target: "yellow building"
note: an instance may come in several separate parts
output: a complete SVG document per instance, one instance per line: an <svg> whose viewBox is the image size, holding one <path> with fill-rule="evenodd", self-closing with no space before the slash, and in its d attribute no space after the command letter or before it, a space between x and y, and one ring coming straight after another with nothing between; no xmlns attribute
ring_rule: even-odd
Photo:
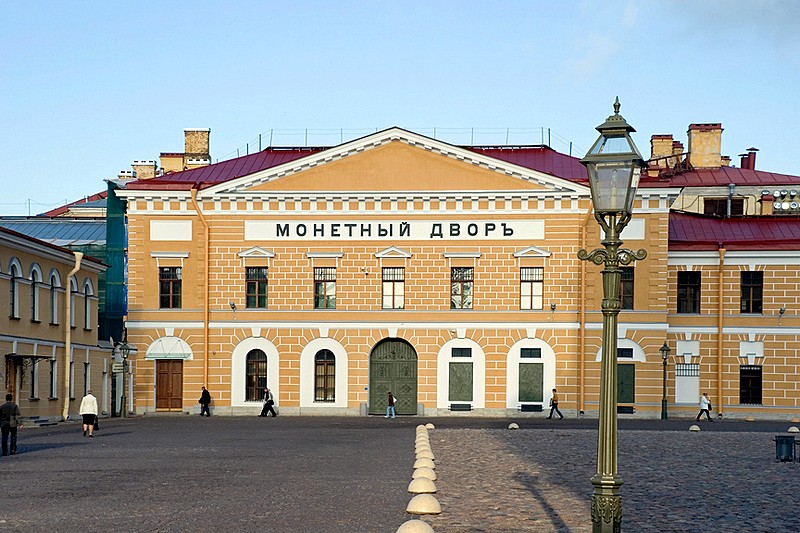
<svg viewBox="0 0 800 533"><path fill-rule="evenodd" d="M346 414L383 413L390 389L399 399L398 412L433 414L460 412L501 416L546 409L553 387L559 390L562 409L573 412L597 412L602 318L600 268L577 259L578 249L599 247L600 231L592 215L586 172L577 160L544 147L458 147L394 127L329 149L270 149L233 160L131 183L118 193L127 203L129 238L128 340L139 352L133 364L135 412L196 411L201 385L213 394L212 410L224 414L255 414L261 409L262 388L269 385L283 414ZM661 179L645 179L641 182L634 218L623 234L626 247L648 249L648 257L623 273L623 310L619 316L620 410L644 416L657 416L662 400L662 362L659 349L668 338L670 305L668 265L669 205L680 192Z"/></svg>
<svg viewBox="0 0 800 533"><path fill-rule="evenodd" d="M6 310L0 314L0 348L4 357L2 394L12 393L24 416L43 422L62 420L66 411L67 416L76 415L80 399L88 389L93 389L103 412L108 412L110 405L110 348L99 347L97 334L98 276L106 267L98 261L75 252L0 227L0 309Z"/></svg>

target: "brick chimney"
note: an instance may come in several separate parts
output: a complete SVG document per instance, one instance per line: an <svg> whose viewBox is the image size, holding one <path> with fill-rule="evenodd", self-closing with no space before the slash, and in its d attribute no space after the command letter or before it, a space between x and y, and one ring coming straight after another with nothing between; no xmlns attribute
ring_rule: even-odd
<svg viewBox="0 0 800 533"><path fill-rule="evenodd" d="M156 176L156 164L154 160L134 160L131 165L136 179L143 180L150 179Z"/></svg>
<svg viewBox="0 0 800 533"><path fill-rule="evenodd" d="M721 166L721 136L723 129L721 123L705 123L703 124L690 124L688 131L688 141L689 161L693 168L716 168Z"/></svg>
<svg viewBox="0 0 800 533"><path fill-rule="evenodd" d="M671 134L659 134L651 136L651 154L650 159L655 160L654 165L659 168L666 168L668 165L668 158L673 155L672 149L673 137Z"/></svg>
<svg viewBox="0 0 800 533"><path fill-rule="evenodd" d="M210 128L184 128L185 142L185 156L186 160L210 160Z"/></svg>

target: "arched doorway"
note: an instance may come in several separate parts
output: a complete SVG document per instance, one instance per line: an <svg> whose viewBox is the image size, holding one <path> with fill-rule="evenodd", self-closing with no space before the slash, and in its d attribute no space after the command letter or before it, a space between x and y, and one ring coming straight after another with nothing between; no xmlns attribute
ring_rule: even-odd
<svg viewBox="0 0 800 533"><path fill-rule="evenodd" d="M398 401L395 406L397 414L409 414L413 415L417 413L417 354L413 347L404 340L396 339L385 339L377 344L373 349L370 355L369 384L369 414L384 414L387 406L386 400L387 392L391 391Z"/></svg>

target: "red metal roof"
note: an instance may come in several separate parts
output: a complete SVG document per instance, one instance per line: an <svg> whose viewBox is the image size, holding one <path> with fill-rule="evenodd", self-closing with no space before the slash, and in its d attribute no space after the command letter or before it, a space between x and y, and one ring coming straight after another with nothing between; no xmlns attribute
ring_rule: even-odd
<svg viewBox="0 0 800 533"><path fill-rule="evenodd" d="M768 188L778 185L800 185L800 176L796 176L773 173L764 171L745 169L734 167L720 167L708 169L695 169L671 176L668 183L673 187L702 187L725 186L730 184L746 186L756 186Z"/></svg>
<svg viewBox="0 0 800 533"><path fill-rule="evenodd" d="M761 217L719 218L680 212L671 212L669 219L669 251L716 250L721 246L729 250L800 250L800 217L768 216Z"/></svg>
<svg viewBox="0 0 800 533"><path fill-rule="evenodd" d="M486 147L476 147L464 146L460 148L530 169L549 174L553 176L573 181L588 181L586 169L580 162L578 158L562 154L547 146L514 147L510 146Z"/></svg>
<svg viewBox="0 0 800 533"><path fill-rule="evenodd" d="M69 211L71 207L89 203L104 199L107 197L107 191L103 191L70 203L64 205L46 212L36 215L43 217L58 217Z"/></svg>

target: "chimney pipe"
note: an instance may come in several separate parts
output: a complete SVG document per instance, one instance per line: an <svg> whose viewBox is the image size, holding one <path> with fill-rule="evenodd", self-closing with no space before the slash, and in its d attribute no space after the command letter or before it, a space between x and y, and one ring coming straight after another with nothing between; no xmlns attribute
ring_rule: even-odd
<svg viewBox="0 0 800 533"><path fill-rule="evenodd" d="M748 155L748 168L752 170L755 170L756 157L756 153L760 150L754 147L751 147L747 149Z"/></svg>
<svg viewBox="0 0 800 533"><path fill-rule="evenodd" d="M740 168L743 169L749 169L749 154L748 154L742 153L744 154L739 154L740 158Z"/></svg>

